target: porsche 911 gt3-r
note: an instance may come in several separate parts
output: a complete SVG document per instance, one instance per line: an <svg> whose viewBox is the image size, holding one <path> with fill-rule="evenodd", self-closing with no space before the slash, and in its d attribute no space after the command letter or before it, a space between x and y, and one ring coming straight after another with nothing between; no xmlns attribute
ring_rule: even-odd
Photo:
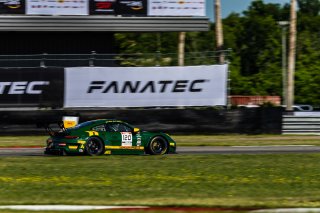
<svg viewBox="0 0 320 213"><path fill-rule="evenodd" d="M70 128L64 128L62 124L60 131L53 131L49 127L48 130L50 136L47 140L47 146L46 144L45 154L56 154L60 155L77 154L85 154L95 156L95 155L110 154L144 154L159 155L176 152L176 143L168 134L142 131L138 128L135 128L129 124L120 120L106 119L101 119L84 122Z"/></svg>

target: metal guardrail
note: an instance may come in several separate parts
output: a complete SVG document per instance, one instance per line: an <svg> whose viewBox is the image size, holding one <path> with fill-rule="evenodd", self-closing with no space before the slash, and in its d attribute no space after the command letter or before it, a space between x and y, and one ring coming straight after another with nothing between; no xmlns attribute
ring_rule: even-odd
<svg viewBox="0 0 320 213"><path fill-rule="evenodd" d="M287 135L320 135L320 116L302 116L288 115L284 115L282 121L282 134Z"/></svg>
<svg viewBox="0 0 320 213"><path fill-rule="evenodd" d="M151 53L121 54L99 54L93 51L89 54L49 54L45 53L41 54L23 55L0 55L0 68L14 68L55 67L72 67L95 66L103 67L122 66L178 66L178 53L163 53L159 52ZM229 48L228 50L216 51L192 52L186 52L184 60L186 65L192 66L193 65L205 65L218 64L218 61L221 54L225 56L226 62L231 56L231 51Z"/></svg>

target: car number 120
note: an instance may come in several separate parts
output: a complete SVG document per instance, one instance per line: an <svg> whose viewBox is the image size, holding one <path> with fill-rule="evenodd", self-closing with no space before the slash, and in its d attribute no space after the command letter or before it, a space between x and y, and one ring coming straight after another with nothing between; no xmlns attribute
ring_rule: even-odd
<svg viewBox="0 0 320 213"><path fill-rule="evenodd" d="M121 132L122 138L122 146L132 146L132 134L129 132Z"/></svg>

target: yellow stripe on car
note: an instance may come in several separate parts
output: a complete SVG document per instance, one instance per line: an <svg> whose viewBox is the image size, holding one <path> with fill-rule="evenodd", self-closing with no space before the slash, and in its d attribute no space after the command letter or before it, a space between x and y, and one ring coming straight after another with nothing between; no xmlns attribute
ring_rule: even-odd
<svg viewBox="0 0 320 213"><path fill-rule="evenodd" d="M70 150L71 149L77 149L79 147L77 146L68 146Z"/></svg>
<svg viewBox="0 0 320 213"><path fill-rule="evenodd" d="M144 150L144 147L140 146L105 146L106 151L107 150L110 149L108 150L119 149L123 149L138 150Z"/></svg>
<svg viewBox="0 0 320 213"><path fill-rule="evenodd" d="M97 136L100 134L96 131L85 131L88 132L89 136Z"/></svg>

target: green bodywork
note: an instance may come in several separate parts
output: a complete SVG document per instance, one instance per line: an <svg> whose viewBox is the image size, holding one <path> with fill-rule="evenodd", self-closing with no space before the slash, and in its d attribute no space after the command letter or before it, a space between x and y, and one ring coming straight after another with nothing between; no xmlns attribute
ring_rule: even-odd
<svg viewBox="0 0 320 213"><path fill-rule="evenodd" d="M159 154L176 153L176 143L167 133L156 133L144 131L140 131L140 129L136 128L125 122L118 120L102 119L85 122L70 128L64 128L58 132L51 132L50 136L47 140L46 154L58 154L62 155L75 154L88 154L92 155L109 154ZM90 141L102 141L99 151L96 153L91 154L89 146ZM155 144L153 140L159 140L162 144L162 149L157 153L152 152L151 144Z"/></svg>

